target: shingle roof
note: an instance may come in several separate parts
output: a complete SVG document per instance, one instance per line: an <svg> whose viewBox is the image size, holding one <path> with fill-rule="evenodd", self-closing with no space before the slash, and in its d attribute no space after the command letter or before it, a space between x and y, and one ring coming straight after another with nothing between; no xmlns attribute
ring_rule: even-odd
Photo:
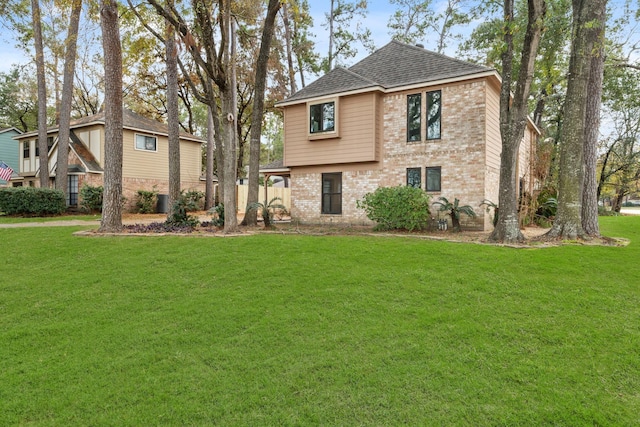
<svg viewBox="0 0 640 427"><path fill-rule="evenodd" d="M285 168L283 159L279 159L265 165L261 165L259 169L261 173L262 172L279 171L277 172L283 171L287 171L290 169L286 167Z"/></svg>
<svg viewBox="0 0 640 427"><path fill-rule="evenodd" d="M167 125L161 122L141 116L127 109L123 109L123 128L130 129L165 135L169 132ZM104 110L94 115L70 121L70 127L73 129L96 123L104 124L105 120ZM204 140L194 135L180 131L180 137L199 142L204 142ZM37 130L26 134L20 135L20 139L37 135ZM48 128L47 133L57 132L58 126Z"/></svg>
<svg viewBox="0 0 640 427"><path fill-rule="evenodd" d="M76 154L82 163L88 168L90 172L103 172L102 168L91 152L82 142L72 130L70 133L70 141L69 146Z"/></svg>
<svg viewBox="0 0 640 427"><path fill-rule="evenodd" d="M427 50L421 47L406 44L394 40L354 65L347 69L341 68L336 68L299 91L283 102L295 101L368 88L378 87L389 89L406 86L494 71L492 68L466 62Z"/></svg>

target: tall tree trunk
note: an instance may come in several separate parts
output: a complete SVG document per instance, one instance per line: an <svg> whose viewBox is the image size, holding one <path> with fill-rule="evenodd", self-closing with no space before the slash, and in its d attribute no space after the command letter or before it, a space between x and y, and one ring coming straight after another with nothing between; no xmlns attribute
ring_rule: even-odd
<svg viewBox="0 0 640 427"><path fill-rule="evenodd" d="M233 233L238 231L236 187L237 167L236 161L237 155L236 127L237 113L237 91L235 70L236 66L236 46L235 25L231 19L230 6L230 1L226 0L224 13L226 16L223 31L228 31L228 43L224 50L225 62L227 66L227 75L226 82L220 88L224 118L223 133L224 157L223 161L224 167L223 185L224 189L224 204L225 218L224 233Z"/></svg>
<svg viewBox="0 0 640 427"><path fill-rule="evenodd" d="M587 235L593 237L600 236L598 217L598 197L597 166L597 150L600 122L600 111L602 95L602 88L604 65L604 26L598 42L600 51L592 58L588 88L589 97L587 98L586 115L585 121L586 127L584 145L584 181L582 197L582 227Z"/></svg>
<svg viewBox="0 0 640 427"><path fill-rule="evenodd" d="M282 2L281 4L283 20L283 23L285 31L285 40L286 50L290 88L291 95L297 92L297 87L296 83L295 70L293 63L292 35L292 33L289 18L289 10L288 6L286 2Z"/></svg>
<svg viewBox="0 0 640 427"><path fill-rule="evenodd" d="M122 197L123 119L122 86L122 57L119 28L117 2L113 0L102 0L100 10L100 16L102 31L102 39L105 68L105 135L104 188L103 207L101 225L99 230L103 232L119 232L122 228L121 205Z"/></svg>
<svg viewBox="0 0 640 427"><path fill-rule="evenodd" d="M213 171L214 167L214 151L215 147L214 136L214 129L213 114L211 106L207 106L208 115L207 136L206 156L205 177L206 182L205 187L205 211L211 209L214 205L213 179L214 175Z"/></svg>
<svg viewBox="0 0 640 427"><path fill-rule="evenodd" d="M601 170L597 188L597 200L599 200L601 195L602 190L605 184L607 179L610 175L610 174L606 172L609 161L610 156L613 151L616 142L614 142L607 150L603 159L602 162Z"/></svg>
<svg viewBox="0 0 640 427"><path fill-rule="evenodd" d="M243 220L242 225L256 225L257 221L257 213L255 209L251 210L248 208L252 204L258 202L259 192L259 175L260 151L264 105L265 90L269 56L274 28L274 23L281 4L280 0L269 0L266 17L265 18L260 49L256 64L255 79L255 92L253 104L250 134L249 183L248 189L247 204Z"/></svg>
<svg viewBox="0 0 640 427"><path fill-rule="evenodd" d="M549 239L566 239L571 240L587 237L582 225L582 206L584 171L584 141L586 129L585 124L590 73L594 47L600 36L605 22L606 0L573 0L573 36L569 68L567 90L563 112L564 120L561 132L558 208L557 215L551 230L544 236Z"/></svg>
<svg viewBox="0 0 640 427"><path fill-rule="evenodd" d="M34 32L35 55L38 99L38 138L37 142L39 154L39 162L40 186L44 188L49 187L49 175L47 141L47 99L45 73L44 53L43 46L41 16L39 2L38 0L31 0L33 28Z"/></svg>
<svg viewBox="0 0 640 427"><path fill-rule="evenodd" d="M70 201L68 185L68 170L69 148L70 124L70 118L73 96L77 39L80 16L82 8L82 0L73 0L70 21L66 43L66 48L64 64L64 69L63 86L59 114L59 124L57 156L56 177L56 188L62 191L66 195L67 205Z"/></svg>
<svg viewBox="0 0 640 427"><path fill-rule="evenodd" d="M168 133L168 140L169 200L169 215L173 214L175 203L179 200L181 187L180 172L180 129L178 105L179 104L178 89L178 76L177 53L174 27L167 23L165 44L166 52L167 99ZM168 7L172 7L172 2L170 2Z"/></svg>
<svg viewBox="0 0 640 427"><path fill-rule="evenodd" d="M220 121L219 108L214 100L214 109L212 109L212 116L214 127L215 153L215 166L214 170L218 179L218 190L217 194L219 203L224 203L224 188L223 181L225 166L225 154L223 144L223 136L222 125Z"/></svg>
<svg viewBox="0 0 640 427"><path fill-rule="evenodd" d="M534 69L536 55L541 36L546 8L544 0L528 0L528 21L524 41L519 73L513 97L511 97L513 76L513 38L514 4L513 0L505 0L504 5L505 27L505 42L506 48L502 56L503 72L503 78L500 96L500 125L502 144L499 190L499 207L500 213L497 224L489 237L489 241L515 243L524 241L524 237L520 230L519 224L517 190L518 186L517 173L517 161L519 149L527 125L528 109L528 101Z"/></svg>
<svg viewBox="0 0 640 427"><path fill-rule="evenodd" d="M324 71L328 72L333 69L333 64L334 60L333 56L334 40L334 4L335 0L330 0L329 28L329 38L327 66L328 68Z"/></svg>

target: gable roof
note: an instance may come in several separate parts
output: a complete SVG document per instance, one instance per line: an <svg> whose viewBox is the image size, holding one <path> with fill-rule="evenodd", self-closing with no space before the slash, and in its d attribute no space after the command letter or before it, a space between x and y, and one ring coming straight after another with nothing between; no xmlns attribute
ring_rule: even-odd
<svg viewBox="0 0 640 427"><path fill-rule="evenodd" d="M12 131L16 133L17 134L21 134L22 132L16 128L14 127L11 127L7 128L1 128L0 130L0 134L1 134Z"/></svg>
<svg viewBox="0 0 640 427"><path fill-rule="evenodd" d="M168 135L168 126L164 123L144 117L129 110L123 108L123 128L130 130L156 134L166 136ZM75 129L97 124L105 125L105 117L104 110L94 115L70 121L70 128ZM180 138L192 141L203 143L203 139L191 134L180 131ZM14 137L14 139L22 139L32 137L37 135L37 130ZM58 130L58 126L47 128L47 133L56 133Z"/></svg>
<svg viewBox="0 0 640 427"><path fill-rule="evenodd" d="M420 47L393 40L364 59L347 69L341 67L337 67L280 103L285 103L336 94L367 89L373 89L390 90L402 87L450 79L469 77L479 74L496 73L495 69L463 61L430 51Z"/></svg>
<svg viewBox="0 0 640 427"><path fill-rule="evenodd" d="M71 150L73 150L81 162L86 168L90 172L103 172L103 169L95 158L95 157L91 152L82 142L72 130L70 133L70 139L69 146Z"/></svg>

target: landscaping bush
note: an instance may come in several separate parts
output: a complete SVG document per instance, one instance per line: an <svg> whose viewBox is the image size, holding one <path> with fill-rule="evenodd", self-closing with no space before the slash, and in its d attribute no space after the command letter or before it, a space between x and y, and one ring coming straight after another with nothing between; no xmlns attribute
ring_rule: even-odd
<svg viewBox="0 0 640 427"><path fill-rule="evenodd" d="M216 227L223 227L225 223L224 216L224 205L225 204L221 203L207 211L212 215L212 219L211 224L212 225Z"/></svg>
<svg viewBox="0 0 640 427"><path fill-rule="evenodd" d="M103 203L103 194L104 190L103 186L93 186L86 184L80 188L81 208L88 212L101 212Z"/></svg>
<svg viewBox="0 0 640 427"><path fill-rule="evenodd" d="M158 191L154 189L155 190L150 191L144 190L138 190L137 193L136 202L135 206L138 213L145 214L155 213L155 206L156 204Z"/></svg>
<svg viewBox="0 0 640 427"><path fill-rule="evenodd" d="M200 223L198 217L187 214L189 213L198 210L198 199L193 195L193 191L189 192L182 192L179 198L174 203L166 223L178 226L195 227ZM198 194L202 192L194 192Z"/></svg>
<svg viewBox="0 0 640 427"><path fill-rule="evenodd" d="M205 195L204 192L196 190L189 190L181 193L181 198L185 198L185 205L188 211L196 211L204 209L204 199Z"/></svg>
<svg viewBox="0 0 640 427"><path fill-rule="evenodd" d="M0 188L0 211L7 215L43 216L44 215L58 215L66 211L66 206L65 196L62 191L48 188L26 187Z"/></svg>
<svg viewBox="0 0 640 427"><path fill-rule="evenodd" d="M372 193L366 193L362 200L357 200L357 207L365 210L367 217L371 220L377 222L375 230L391 230L393 229L413 231L427 228L430 217L430 209L429 211L430 198L424 191L418 188L407 186L399 186L395 187L381 187L377 189Z"/></svg>

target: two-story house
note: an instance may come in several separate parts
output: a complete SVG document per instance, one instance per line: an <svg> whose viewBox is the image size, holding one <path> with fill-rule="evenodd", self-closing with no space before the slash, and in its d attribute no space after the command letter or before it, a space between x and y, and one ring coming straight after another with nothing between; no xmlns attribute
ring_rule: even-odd
<svg viewBox="0 0 640 427"><path fill-rule="evenodd" d="M141 116L125 109L123 115L123 162L122 166L123 184L123 194L126 198L128 208L133 205L138 190L157 191L161 193L168 193L169 180L168 163L168 125ZM105 149L104 112L72 121L70 128L68 180L70 206L77 205L79 189L85 184L96 186L103 185L104 161ZM191 134L180 132L180 156L181 188L204 191L205 183L201 178L202 162L202 154L201 145L204 140ZM37 130L14 137L19 143L19 175L24 181L24 185L39 186L39 153L37 143ZM49 164L49 174L53 185L55 177L57 161L57 141L58 127L48 128Z"/></svg>
<svg viewBox="0 0 640 427"><path fill-rule="evenodd" d="M14 170L13 178L17 177L17 173L19 165L18 151L16 148L13 138L21 133L17 128L12 127L10 128L6 128L0 129L0 160L6 164ZM0 186L4 186L8 184L6 181L0 178Z"/></svg>
<svg viewBox="0 0 640 427"><path fill-rule="evenodd" d="M363 211L356 206L356 201L381 186L411 185L422 188L435 200L441 196L473 206L479 215L474 222L478 229L491 229L490 218L478 205L485 199L498 203L498 191L501 145L499 122L499 98L501 78L494 69L462 61L429 51L421 47L393 41L347 69L338 67L278 104L284 111L284 164L288 169L291 179L291 216L301 222L314 223L333 222L359 224L369 223ZM521 144L517 177L520 191L530 190L530 164L538 131L530 121Z"/></svg>

